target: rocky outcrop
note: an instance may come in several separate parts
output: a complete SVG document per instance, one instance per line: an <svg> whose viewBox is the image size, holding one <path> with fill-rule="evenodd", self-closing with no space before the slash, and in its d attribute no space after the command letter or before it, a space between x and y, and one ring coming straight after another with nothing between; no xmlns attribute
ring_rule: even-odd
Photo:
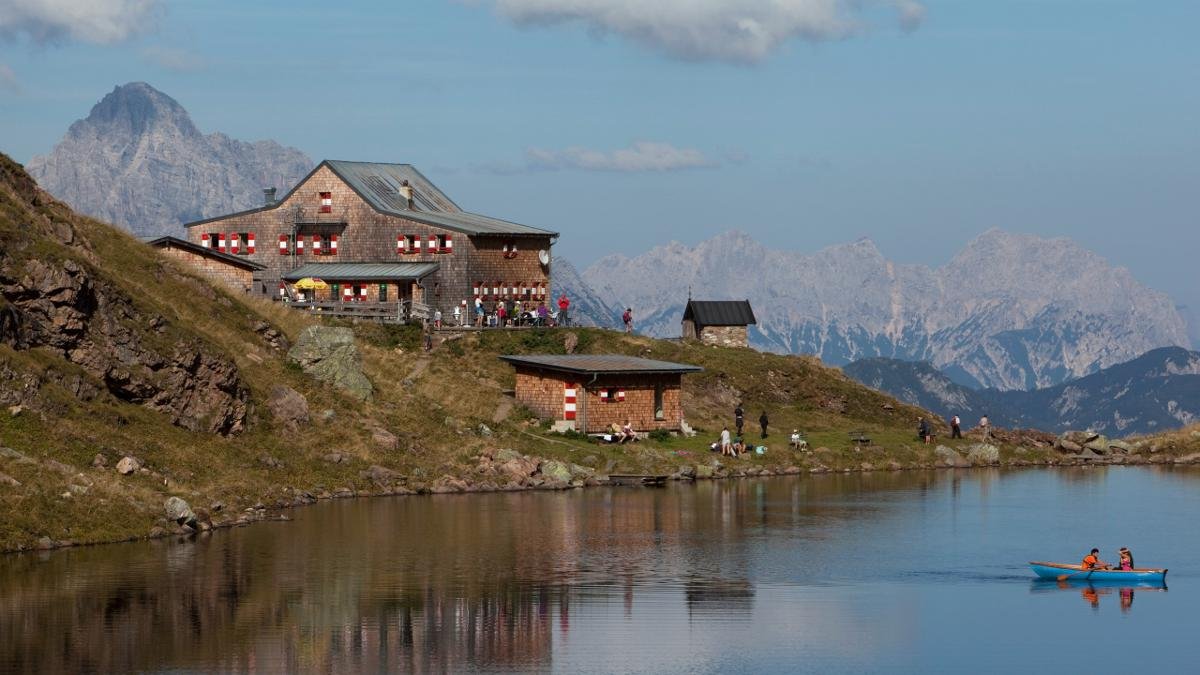
<svg viewBox="0 0 1200 675"><path fill-rule="evenodd" d="M317 379L342 389L362 400L370 399L373 394L373 386L363 372L360 353L357 347L352 329L343 327L309 326L303 330L296 344L288 352L288 358L300 365L304 372Z"/></svg>
<svg viewBox="0 0 1200 675"><path fill-rule="evenodd" d="M639 331L662 337L678 337L683 308L688 296L706 298L749 298L760 323L750 331L752 345L776 351L815 354L835 366L875 355L931 363L938 368L952 367L955 381L1007 390L1052 386L1131 359L1158 347L1189 344L1185 323L1170 298L1139 283L1131 274L1067 239L1049 239L990 230L969 243L950 263L937 269L891 262L867 239L806 254L767 247L744 234L731 232L692 247L672 242L635 257L608 256L592 264L581 276L593 293L609 305L634 307Z"/></svg>
<svg viewBox="0 0 1200 675"><path fill-rule="evenodd" d="M267 401L267 407L274 419L288 429L294 431L309 423L310 417L307 399L297 391L285 385L274 385Z"/></svg>
<svg viewBox="0 0 1200 675"><path fill-rule="evenodd" d="M313 161L300 151L269 141L246 143L218 133L202 135L180 103L143 82L118 86L93 107L87 118L75 122L48 156L32 158L28 170L46 190L72 205L77 211L124 227L139 235L183 235L182 223L261 205L263 187L278 187L281 194L299 181L313 166Z"/></svg>
<svg viewBox="0 0 1200 675"><path fill-rule="evenodd" d="M48 368L42 373L23 372L0 363L2 398L32 398L45 381L63 385L85 401L105 390L118 399L170 415L173 423L190 430L229 434L239 432L245 425L249 395L234 362L195 336L161 316L142 309L131 295L97 266L95 254L76 230L76 217L37 189L17 164L0 155L0 281L0 340L18 352L37 348L55 355L79 368Z"/></svg>

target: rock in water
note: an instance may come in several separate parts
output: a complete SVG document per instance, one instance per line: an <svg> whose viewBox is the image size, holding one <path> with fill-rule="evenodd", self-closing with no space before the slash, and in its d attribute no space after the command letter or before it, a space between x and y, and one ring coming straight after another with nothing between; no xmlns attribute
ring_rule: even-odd
<svg viewBox="0 0 1200 675"><path fill-rule="evenodd" d="M117 462L116 469L121 475L129 475L136 472L141 469L141 462L132 456L126 456Z"/></svg>
<svg viewBox="0 0 1200 675"><path fill-rule="evenodd" d="M182 525L186 525L196 530L196 516L186 501L176 496L172 496L167 499L165 503L165 510L167 519Z"/></svg>
<svg viewBox="0 0 1200 675"><path fill-rule="evenodd" d="M288 357L300 365L304 372L321 381L326 382L344 390L361 400L369 400L373 395L373 386L362 371L361 355L357 348L352 329L343 327L309 326L301 333L296 345L289 350Z"/></svg>

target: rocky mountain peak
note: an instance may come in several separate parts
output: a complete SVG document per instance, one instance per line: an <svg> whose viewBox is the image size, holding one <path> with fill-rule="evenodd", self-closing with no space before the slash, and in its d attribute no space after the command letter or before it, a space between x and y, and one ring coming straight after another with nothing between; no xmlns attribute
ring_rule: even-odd
<svg viewBox="0 0 1200 675"><path fill-rule="evenodd" d="M46 190L84 214L122 226L138 235L183 235L186 222L249 208L259 204L264 186L286 191L312 168L312 160L299 151L271 141L248 143L217 133L205 135L197 129L185 108L170 96L141 81L118 86L97 103L86 118L77 121L48 155L32 158L27 169Z"/></svg>
<svg viewBox="0 0 1200 675"><path fill-rule="evenodd" d="M164 127L173 129L186 136L201 136L187 111L174 99L144 82L134 82L116 87L92 108L87 118L76 123L72 128L89 126L105 130L105 133L122 133L136 136L144 134L153 127Z"/></svg>

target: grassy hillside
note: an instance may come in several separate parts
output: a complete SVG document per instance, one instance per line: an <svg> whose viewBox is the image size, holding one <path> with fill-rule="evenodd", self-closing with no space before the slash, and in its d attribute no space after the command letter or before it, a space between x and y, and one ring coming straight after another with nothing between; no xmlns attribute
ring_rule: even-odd
<svg viewBox="0 0 1200 675"><path fill-rule="evenodd" d="M918 411L860 385L811 359L648 339L599 330L574 330L579 352L631 354L701 365L705 372L685 378L684 414L700 435L617 447L554 434L512 400L513 372L495 357L504 353L563 353L567 331L488 332L447 339L426 355L416 328L363 324L355 327L365 370L377 392L366 404L309 378L263 335L275 329L293 341L314 318L262 299L246 297L210 285L108 225L76 215L35 188L17 165L0 155L0 404L0 525L0 550L135 538L174 530L163 517L163 500L174 495L207 512L215 525L232 524L330 495L419 492L446 485L446 475L476 486L496 481L478 457L502 449L571 462L604 472L675 472L681 465L710 464L714 458L705 449L742 399L750 422L767 409L775 431L767 455L729 461L719 474L934 466L932 450L912 442ZM140 389L173 386L164 372L132 366L113 369L78 352L98 340L110 340L105 353L120 356L136 347L149 361L184 348L210 356L215 369L229 362L234 382L205 390L207 398L225 396L246 410L236 425L205 430L206 419L179 413L175 402L139 393ZM64 350L32 321L40 305L69 334L77 317L50 302L57 290L45 284L47 298L29 297L27 278L39 267L77 269L115 311L91 314L82 342ZM292 430L269 414L266 402L276 384L291 387L307 398L311 420ZM800 456L786 450L786 433L804 428L817 452ZM124 477L113 466L127 454L144 461L144 470ZM875 440L875 447L856 450L846 432L862 428ZM1047 456L1048 451L1030 450L1018 462Z"/></svg>

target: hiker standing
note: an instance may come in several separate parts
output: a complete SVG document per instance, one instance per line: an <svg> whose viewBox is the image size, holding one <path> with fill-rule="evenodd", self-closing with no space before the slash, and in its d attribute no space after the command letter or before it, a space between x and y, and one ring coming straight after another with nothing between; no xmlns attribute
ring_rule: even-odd
<svg viewBox="0 0 1200 675"><path fill-rule="evenodd" d="M735 417L735 427L739 436L743 434L744 418L744 411L740 402L735 409L734 413Z"/></svg>
<svg viewBox="0 0 1200 675"><path fill-rule="evenodd" d="M769 421L765 409L760 416L759 421L761 428L761 438L766 439L768 436L768 425Z"/></svg>
<svg viewBox="0 0 1200 675"><path fill-rule="evenodd" d="M919 417L918 433L924 443L928 445L931 441L931 427L928 421L923 417Z"/></svg>
<svg viewBox="0 0 1200 675"><path fill-rule="evenodd" d="M962 439L961 428L961 421L958 415L956 414L952 416L951 423L951 429L952 431L951 438L955 438Z"/></svg>
<svg viewBox="0 0 1200 675"><path fill-rule="evenodd" d="M474 297L475 317L475 323L476 327L482 328L484 320L485 312L486 314L482 300L479 296Z"/></svg>
<svg viewBox="0 0 1200 675"><path fill-rule="evenodd" d="M986 440L990 438L990 423L987 415L985 413L981 418L979 422L979 427L982 433L983 438Z"/></svg>
<svg viewBox="0 0 1200 675"><path fill-rule="evenodd" d="M626 334L632 333L633 329L632 320L633 322L632 312L631 308L627 308L624 312L622 316L622 320L624 325L624 329Z"/></svg>
<svg viewBox="0 0 1200 675"><path fill-rule="evenodd" d="M562 293L558 299L557 303L560 311L558 321L559 325L564 326L569 326L569 315L570 301L566 294Z"/></svg>

